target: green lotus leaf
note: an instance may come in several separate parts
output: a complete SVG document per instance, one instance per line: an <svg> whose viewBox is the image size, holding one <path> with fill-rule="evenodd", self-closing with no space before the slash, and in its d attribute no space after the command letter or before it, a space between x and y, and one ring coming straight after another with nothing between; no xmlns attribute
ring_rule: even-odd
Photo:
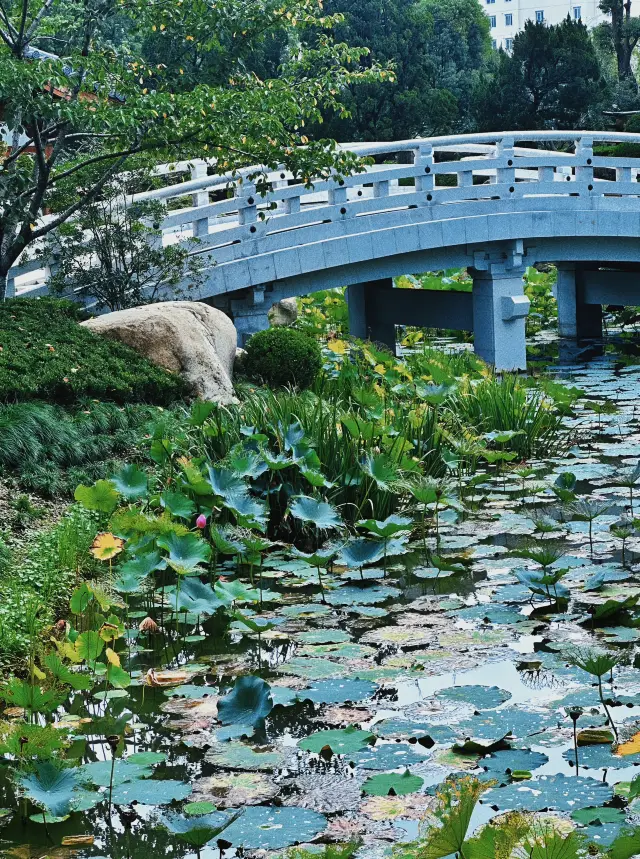
<svg viewBox="0 0 640 859"><path fill-rule="evenodd" d="M41 807L52 817L64 817L70 813L77 781L74 772L69 769L64 769L50 762L35 763L33 773L18 776L17 781L22 793L26 796L35 804Z"/></svg>
<svg viewBox="0 0 640 859"><path fill-rule="evenodd" d="M348 702L356 703L371 697L378 688L376 684L366 680L339 677L334 679L318 680L309 688L296 692L300 700L309 700L318 704L340 704Z"/></svg>
<svg viewBox="0 0 640 859"><path fill-rule="evenodd" d="M373 519L362 520L357 523L358 527L363 528L376 535L384 539L388 539L398 533L405 531L410 531L413 525L412 520L406 517L394 514L381 521Z"/></svg>
<svg viewBox="0 0 640 859"><path fill-rule="evenodd" d="M524 783L517 783L501 788L492 788L481 798L481 803L491 806L496 806L502 811L513 809L521 811L540 811L548 808L563 811L571 811L592 806L599 806L609 801L613 795L613 789L601 781L588 777L558 775L543 775L534 780Z"/></svg>
<svg viewBox="0 0 640 859"><path fill-rule="evenodd" d="M173 516L189 520L192 518L196 510L196 507L193 501L181 492L164 491L160 496L160 504Z"/></svg>
<svg viewBox="0 0 640 859"><path fill-rule="evenodd" d="M79 485L76 489L74 495L75 500L87 509L109 514L113 512L118 504L120 496L113 483L107 480L99 480L91 486Z"/></svg>
<svg viewBox="0 0 640 859"><path fill-rule="evenodd" d="M320 501L312 497L300 495L292 502L290 508L291 516L304 522L313 523L319 530L339 529L343 527L342 521L336 508L326 502Z"/></svg>
<svg viewBox="0 0 640 859"><path fill-rule="evenodd" d="M148 481L146 473L140 469L136 464L131 463L126 465L111 478L111 481L119 493L127 500L132 501L146 496L148 488Z"/></svg>
<svg viewBox="0 0 640 859"><path fill-rule="evenodd" d="M424 781L421 777L411 774L408 769L403 774L393 773L384 773L374 776L368 778L362 786L362 790L367 794L374 796L399 796L417 792L422 788Z"/></svg>
<svg viewBox="0 0 640 859"><path fill-rule="evenodd" d="M330 749L333 754L350 754L359 751L374 741L375 737L370 731L360 730L354 726L350 726L344 729L327 730L316 732L298 741L298 746L304 750L312 752L319 753L325 749Z"/></svg>
<svg viewBox="0 0 640 859"><path fill-rule="evenodd" d="M134 802L152 806L169 804L174 801L186 799L192 793L192 785L175 780L167 779L163 780L146 778L142 780L134 780L121 783L113 789L112 800L115 805L125 805Z"/></svg>
<svg viewBox="0 0 640 859"><path fill-rule="evenodd" d="M351 568L360 568L369 564L376 563L384 557L385 547L384 542L367 538L356 538L349 541L340 551L338 558L339 563Z"/></svg>
<svg viewBox="0 0 640 859"><path fill-rule="evenodd" d="M185 817L178 814L165 815L161 820L161 824L182 841L198 849L204 846L210 841L222 834L234 820L234 815L214 811L205 815Z"/></svg>
<svg viewBox="0 0 640 859"><path fill-rule="evenodd" d="M212 615L220 608L228 604L219 597L210 584L201 582L198 577L185 577L181 581L179 589L175 589L172 601L175 611L186 611L194 615Z"/></svg>
<svg viewBox="0 0 640 859"><path fill-rule="evenodd" d="M271 695L271 688L268 683L256 676L244 676L237 679L233 689L229 694L218 701L218 717L223 725L247 725L256 726L261 725L274 707Z"/></svg>
<svg viewBox="0 0 640 859"><path fill-rule="evenodd" d="M181 535L172 533L157 538L157 545L169 552L169 560L177 564L182 568L189 571L196 571L200 564L208 561L211 553L209 545L192 533Z"/></svg>
<svg viewBox="0 0 640 859"><path fill-rule="evenodd" d="M469 685L467 686L455 686L446 688L437 692L437 697L445 698L448 700L471 704L475 709L482 710L489 710L497 707L507 701L512 697L510 692L494 686Z"/></svg>
<svg viewBox="0 0 640 859"><path fill-rule="evenodd" d="M113 769L113 785L119 785L142 779L149 778L152 774L151 766L132 762L127 759L116 759ZM89 783L99 787L108 787L111 782L112 772L112 764L110 760L92 762L84 765L78 769L78 780L84 783Z"/></svg>
<svg viewBox="0 0 640 859"><path fill-rule="evenodd" d="M284 764L284 755L278 751L257 750L239 741L232 740L228 742L219 743L209 749L205 756L205 761L219 767L234 770L261 771L273 771Z"/></svg>
<svg viewBox="0 0 640 859"><path fill-rule="evenodd" d="M327 818L320 813L307 809L296 807L251 806L244 809L242 815L225 830L223 838L237 848L242 846L247 850L281 850L294 844L312 841L327 825Z"/></svg>
<svg viewBox="0 0 640 859"><path fill-rule="evenodd" d="M357 754L351 759L356 766L370 770L391 770L400 768L409 769L429 757L432 753L419 744L399 743L378 743L373 747Z"/></svg>

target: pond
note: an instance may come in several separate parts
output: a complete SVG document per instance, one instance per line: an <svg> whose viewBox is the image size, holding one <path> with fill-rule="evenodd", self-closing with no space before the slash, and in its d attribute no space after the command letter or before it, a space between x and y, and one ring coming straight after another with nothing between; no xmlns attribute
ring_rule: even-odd
<svg viewBox="0 0 640 859"><path fill-rule="evenodd" d="M56 712L57 728L69 730L72 781L24 776L23 791L50 811L48 815L17 797L10 766L0 770L1 844L5 856L191 857L276 856L296 843L360 841L356 857L375 859L418 837L420 820L435 807L438 787L452 774L469 774L490 785L475 807L469 831L510 810L552 813L571 821L603 850L632 824L640 824L640 798L627 803L630 782L640 774L640 566L640 539L624 529L640 504L628 475L638 462L640 449L640 364L616 351L558 363L558 376L586 392L564 422L573 439L556 457L527 462L528 470L496 469L464 488L465 509L452 497L438 512L438 527L368 564L339 555L333 564L315 565L276 546L260 567L261 612L247 607L240 589L232 606L238 611L230 626L218 613L205 620L194 609L176 640L142 627L148 606L130 608L127 649L117 657L133 678L130 686L75 691ZM218 569L232 581L236 562L221 561ZM612 664L597 663L604 651Z"/></svg>

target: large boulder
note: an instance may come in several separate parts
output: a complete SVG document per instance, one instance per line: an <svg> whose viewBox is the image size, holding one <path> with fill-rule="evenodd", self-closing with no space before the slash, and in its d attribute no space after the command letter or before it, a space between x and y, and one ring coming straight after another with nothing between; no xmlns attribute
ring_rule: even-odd
<svg viewBox="0 0 640 859"><path fill-rule="evenodd" d="M232 321L221 311L200 302L176 301L146 305L106 314L82 323L96 334L121 341L139 352L152 362L181 375L192 387L194 393L203 399L226 404L234 401L232 378L237 345L237 333Z"/></svg>
<svg viewBox="0 0 640 859"><path fill-rule="evenodd" d="M272 327L279 326L289 326L296 322L298 315L298 305L295 297L283 299L273 304L268 313L269 322Z"/></svg>

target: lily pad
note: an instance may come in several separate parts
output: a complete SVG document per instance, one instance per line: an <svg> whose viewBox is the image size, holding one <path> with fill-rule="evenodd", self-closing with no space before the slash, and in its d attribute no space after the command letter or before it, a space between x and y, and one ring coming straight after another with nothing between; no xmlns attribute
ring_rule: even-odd
<svg viewBox="0 0 640 859"><path fill-rule="evenodd" d="M407 769L428 758L431 754L419 744L397 743L378 743L372 748L356 755L351 759L356 766L371 770L390 770L400 768Z"/></svg>
<svg viewBox="0 0 640 859"><path fill-rule="evenodd" d="M327 817L312 810L295 807L251 806L244 810L240 817L224 831L224 839L232 843L235 848L242 846L246 849L280 850L295 844L311 841L327 827Z"/></svg>
<svg viewBox="0 0 640 859"><path fill-rule="evenodd" d="M535 780L524 783L517 783L501 788L492 788L480 798L480 802L486 805L495 806L502 811L514 809L532 811L541 811L547 809L553 809L561 811L570 811L591 806L598 806L609 801L614 793L610 786L598 780L588 777L558 775L541 776Z"/></svg>
<svg viewBox="0 0 640 859"><path fill-rule="evenodd" d="M334 754L351 754L358 751L371 744L375 739L374 735L369 731L361 730L354 726L350 726L344 729L328 730L316 732L298 741L298 746L304 750L316 753L323 753L327 750Z"/></svg>
<svg viewBox="0 0 640 859"><path fill-rule="evenodd" d="M407 769L403 774L393 773L384 773L374 776L368 778L362 786L362 790L366 793L373 796L399 796L417 792L422 788L424 781L421 777L411 774Z"/></svg>
<svg viewBox="0 0 640 859"><path fill-rule="evenodd" d="M175 780L167 779L163 780L157 779L143 779L120 784L113 789L112 800L114 804L119 805L131 804L133 802L154 806L168 804L174 801L186 799L192 793L192 785Z"/></svg>
<svg viewBox="0 0 640 859"><path fill-rule="evenodd" d="M321 680L315 683L310 688L299 691L298 696L301 700L310 700L315 703L340 704L348 702L356 703L371 697L377 689L377 684L364 680L340 677L335 679Z"/></svg>
<svg viewBox="0 0 640 859"><path fill-rule="evenodd" d="M235 770L258 771L271 771L283 765L284 757L282 753L268 748L263 749L259 747L254 748L241 742L232 740L233 741L220 743L208 750L205 756L206 761L219 767Z"/></svg>
<svg viewBox="0 0 640 859"><path fill-rule="evenodd" d="M510 692L495 686L470 685L468 686L457 686L449 687L438 692L437 696L451 701L455 701L469 704L478 710L488 710L499 706L509 700L512 696Z"/></svg>

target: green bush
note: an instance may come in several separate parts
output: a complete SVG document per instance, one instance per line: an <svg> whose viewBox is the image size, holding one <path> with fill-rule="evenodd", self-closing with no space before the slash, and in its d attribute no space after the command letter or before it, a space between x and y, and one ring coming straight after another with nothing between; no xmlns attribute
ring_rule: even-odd
<svg viewBox="0 0 640 859"><path fill-rule="evenodd" d="M73 403L84 397L124 403L139 401L165 405L185 396L188 392L183 379L153 364L124 344L98 336L78 324L81 309L73 303L50 298L32 299L12 299L0 305L0 402L6 403L37 399L64 404Z"/></svg>
<svg viewBox="0 0 640 859"><path fill-rule="evenodd" d="M321 349L315 339L301 331L282 327L275 327L257 333L252 336L247 345L246 372L250 378L263 381L267 386L275 388L291 385L301 389L309 388L313 383L322 365Z"/></svg>

